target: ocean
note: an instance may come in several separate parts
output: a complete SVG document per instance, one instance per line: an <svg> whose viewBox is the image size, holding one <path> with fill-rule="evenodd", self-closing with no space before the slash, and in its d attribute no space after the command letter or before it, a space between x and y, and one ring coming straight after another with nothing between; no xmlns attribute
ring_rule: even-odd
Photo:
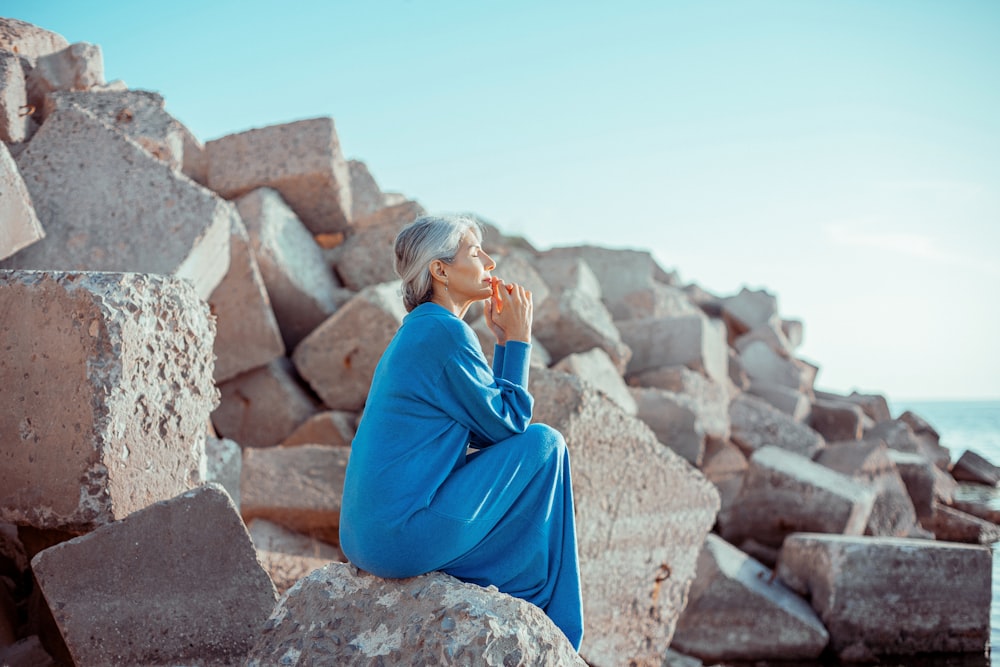
<svg viewBox="0 0 1000 667"><path fill-rule="evenodd" d="M908 410L922 417L937 430L941 438L941 444L950 450L952 460L956 461L966 449L978 454L1000 467L1000 400L987 401L890 401L891 414L896 417ZM1000 549L994 547L993 556L992 601L991 610L991 653L1000 656ZM971 656L972 662L963 662L962 665L991 665L989 657L977 661ZM927 664L939 665L956 664L950 660ZM995 498L1000 507L1000 491Z"/></svg>

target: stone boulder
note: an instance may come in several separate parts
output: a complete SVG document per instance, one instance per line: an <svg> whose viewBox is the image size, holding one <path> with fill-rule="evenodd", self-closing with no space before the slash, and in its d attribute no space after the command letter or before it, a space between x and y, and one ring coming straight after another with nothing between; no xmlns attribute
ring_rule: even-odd
<svg viewBox="0 0 1000 667"><path fill-rule="evenodd" d="M115 271L173 274L191 281L200 297L206 300L228 271L232 221L237 215L234 206L175 172L136 143L85 110L74 107L54 111L16 160L40 221L48 236L1 263L1 268Z"/></svg>
<svg viewBox="0 0 1000 667"><path fill-rule="evenodd" d="M918 518L930 516L933 512L933 506L936 499L942 496L940 487L942 479L945 475L930 461L921 455L909 452L903 452L890 448L887 453L897 470L906 488ZM947 490L943 494L949 496L952 489Z"/></svg>
<svg viewBox="0 0 1000 667"><path fill-rule="evenodd" d="M719 521L724 522L741 489L748 466L747 458L739 448L730 441L721 441L710 439L706 442L704 454L699 468L706 477L716 488L720 497Z"/></svg>
<svg viewBox="0 0 1000 667"><path fill-rule="evenodd" d="M828 441L853 441L860 440L864 434L865 416L860 406L840 401L817 398L813 403L808 424Z"/></svg>
<svg viewBox="0 0 1000 667"><path fill-rule="evenodd" d="M344 474L350 452L350 448L308 444L290 447L273 447L244 450L241 485L241 512L245 521L261 518L333 545L339 545L339 520Z"/></svg>
<svg viewBox="0 0 1000 667"><path fill-rule="evenodd" d="M278 594L282 595L297 582L308 574L333 562L343 562L347 560L338 548L309 536L288 529L280 525L265 519L256 518L249 521L247 527L262 566L267 571L277 590Z"/></svg>
<svg viewBox="0 0 1000 667"><path fill-rule="evenodd" d="M376 181L363 161L351 159L348 163L351 193L351 220L359 220L376 212L384 206L384 196Z"/></svg>
<svg viewBox="0 0 1000 667"><path fill-rule="evenodd" d="M580 654L591 664L660 665L695 574L696 559L719 508L719 496L710 482L676 454L661 445L646 424L622 411L594 388L571 374L545 369L533 369L529 388L535 398L534 421L550 425L564 434L571 457L586 628Z"/></svg>
<svg viewBox="0 0 1000 667"><path fill-rule="evenodd" d="M943 541L990 545L1000 541L1000 526L994 523L959 509L935 502L931 514L921 519L921 526L932 533L935 539Z"/></svg>
<svg viewBox="0 0 1000 667"><path fill-rule="evenodd" d="M682 289L654 281L652 285L629 292L610 308L616 322L626 320L647 318L676 317L698 313L702 312L688 297Z"/></svg>
<svg viewBox="0 0 1000 667"><path fill-rule="evenodd" d="M780 326L780 319L778 313L777 297L765 290L753 290L743 287L738 294L726 297L720 300L721 313L729 332L730 343L734 343L737 338L758 327L775 324Z"/></svg>
<svg viewBox="0 0 1000 667"><path fill-rule="evenodd" d="M683 366L699 372L716 382L724 384L728 376L728 355L724 332L718 322L700 313L675 317L650 318L621 321L616 324L622 340L632 352L627 368L627 377L663 367Z"/></svg>
<svg viewBox="0 0 1000 667"><path fill-rule="evenodd" d="M0 260L7 258L24 248L44 238L45 232L37 216L28 190L17 166L6 145L0 141L0 193L0 220L4 221L0 229Z"/></svg>
<svg viewBox="0 0 1000 667"><path fill-rule="evenodd" d="M206 444L207 474L205 479L206 483L215 483L223 487L230 496L238 510L241 504L241 496L240 489L242 469L242 450L237 443L230 439L208 436Z"/></svg>
<svg viewBox="0 0 1000 667"><path fill-rule="evenodd" d="M46 549L32 558L32 570L75 665L240 665L276 603L276 590L257 560L249 534L227 493L218 485L207 485L145 508L90 533Z"/></svg>
<svg viewBox="0 0 1000 667"><path fill-rule="evenodd" d="M576 289L594 299L602 300L602 292L599 280L585 260L576 256L565 254L555 254L551 252L544 252L536 255L533 261L534 267L551 292L560 292L566 289Z"/></svg>
<svg viewBox="0 0 1000 667"><path fill-rule="evenodd" d="M333 265L339 278L348 289L358 291L369 286L397 280L399 276L395 273L393 259L394 241L401 229L425 213L423 207L416 202L408 201L398 205L383 208L363 219L355 221L354 227L343 242L327 255L327 261Z"/></svg>
<svg viewBox="0 0 1000 667"><path fill-rule="evenodd" d="M734 397L730 403L729 412L732 439L745 453L750 454L765 446L772 445L799 454L807 458L813 458L825 445L825 439L811 428L799 422L761 398L744 393Z"/></svg>
<svg viewBox="0 0 1000 667"><path fill-rule="evenodd" d="M40 57L60 51L68 47L69 43L62 35L39 27L21 20L13 18L0 17L0 50L5 50L20 55L33 63Z"/></svg>
<svg viewBox="0 0 1000 667"><path fill-rule="evenodd" d="M920 423L911 416L909 420L914 423L918 424L919 432L915 430L907 420L902 418L879 422L865 431L865 438L881 438L891 448L899 451L919 454L931 461L942 471L948 471L951 466L951 458L949 450L940 446L937 434L929 427L921 427Z"/></svg>
<svg viewBox="0 0 1000 667"><path fill-rule="evenodd" d="M364 404L377 364L390 340L398 329L406 312L402 302L400 280L365 288L346 303L301 342L292 355L292 359L300 375L306 380L328 408L337 410L360 411Z"/></svg>
<svg viewBox="0 0 1000 667"><path fill-rule="evenodd" d="M208 141L205 145L208 187L230 200L261 186L276 189L288 205L313 234L344 231L350 224L351 199L349 167L342 154L333 119L328 116L253 129Z"/></svg>
<svg viewBox="0 0 1000 667"><path fill-rule="evenodd" d="M1000 468L995 465L979 454L967 449L952 466L951 473L956 480L962 482L969 482L991 486L997 486L1000 482Z"/></svg>
<svg viewBox="0 0 1000 667"><path fill-rule="evenodd" d="M689 593L688 602L679 620L671 646L686 654L708 661L742 660L813 660L819 657L829 640L829 635L816 613L803 598L775 578L774 572L716 535L709 534L698 560L697 575Z"/></svg>
<svg viewBox="0 0 1000 667"><path fill-rule="evenodd" d="M212 379L214 326L206 306L185 281L161 275L0 271L0 312L8 314L0 322L0 349L6 350L0 364L0 468L0 521L71 531L84 531L124 517L156 501L171 498L201 481L205 474L205 424L218 399Z"/></svg>
<svg viewBox="0 0 1000 667"><path fill-rule="evenodd" d="M741 365L750 378L751 384L758 383L774 384L790 388L797 391L811 391L815 376L814 370L809 366L793 358L786 358L777 352L768 344L759 340L752 340L740 352Z"/></svg>
<svg viewBox="0 0 1000 667"><path fill-rule="evenodd" d="M983 655L990 641L990 621L992 557L989 547L900 538L873 538L812 534L789 535L781 551L777 574L786 585L809 598L831 636L831 645L843 661L873 661L878 656L911 655L921 653L968 652Z"/></svg>
<svg viewBox="0 0 1000 667"><path fill-rule="evenodd" d="M637 408L636 401L611 359L604 350L597 347L585 352L569 354L551 367L555 370L573 374L590 383L615 403L628 414L635 415Z"/></svg>
<svg viewBox="0 0 1000 667"><path fill-rule="evenodd" d="M100 46L84 42L77 42L59 51L38 57L27 74L26 79L28 102L39 110L43 107L46 95L56 91L83 91L105 83L102 51Z"/></svg>
<svg viewBox="0 0 1000 667"><path fill-rule="evenodd" d="M350 447L357 428L358 413L343 411L324 411L316 414L305 421L283 440L280 444L286 446L306 444L319 444Z"/></svg>
<svg viewBox="0 0 1000 667"><path fill-rule="evenodd" d="M812 401L811 394L785 385L759 379L750 381L748 375L748 383L747 392L763 399L768 403L789 416L795 421L804 423L808 421L811 410ZM744 366L741 358L739 362L741 370Z"/></svg>
<svg viewBox="0 0 1000 667"><path fill-rule="evenodd" d="M802 456L774 446L765 446L750 456L748 469L740 492L733 504L727 521L719 526L721 536L731 543L738 544L749 537L770 547L779 547L788 535L795 532L815 532L860 535L865 531L875 499L875 493L866 486L845 475L818 464Z"/></svg>
<svg viewBox="0 0 1000 667"><path fill-rule="evenodd" d="M24 71L25 67L17 54L7 51L0 50L0 141L12 144L26 142L35 132L37 125L30 114L24 112L28 109L26 83Z"/></svg>
<svg viewBox="0 0 1000 667"><path fill-rule="evenodd" d="M247 667L263 667L271 665L394 665L405 666L450 664L504 667L511 665L533 665L586 666L562 633L537 606L490 588L464 583L439 571L403 580L385 580L363 572L346 563L333 563L306 576L280 600L248 658Z"/></svg>
<svg viewBox="0 0 1000 667"><path fill-rule="evenodd" d="M586 292L571 287L552 294L534 311L533 332L555 362L575 352L585 352L597 347L605 351L613 362L619 374L623 374L631 356L631 350L622 340L610 314L602 302Z"/></svg>

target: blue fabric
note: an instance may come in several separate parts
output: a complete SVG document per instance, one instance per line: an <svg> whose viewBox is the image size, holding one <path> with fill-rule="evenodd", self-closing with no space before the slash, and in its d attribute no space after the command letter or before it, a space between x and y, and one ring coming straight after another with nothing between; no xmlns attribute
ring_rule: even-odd
<svg viewBox="0 0 1000 667"><path fill-rule="evenodd" d="M499 590L528 601L544 610L578 650L584 631L569 456L562 434L544 424L530 424L534 398L527 392L530 345L515 341L495 347L493 366L489 367L473 329L451 312L433 303L424 303L407 315L377 366L347 466L341 509L340 538L342 551L357 567L386 578L403 578L438 570L480 585L495 585Z"/></svg>

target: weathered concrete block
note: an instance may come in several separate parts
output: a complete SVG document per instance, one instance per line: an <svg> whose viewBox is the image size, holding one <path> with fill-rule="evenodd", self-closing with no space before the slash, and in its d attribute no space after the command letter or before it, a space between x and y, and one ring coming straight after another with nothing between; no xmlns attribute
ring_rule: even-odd
<svg viewBox="0 0 1000 667"><path fill-rule="evenodd" d="M598 279L605 305L616 319L616 304L621 303L626 296L633 292L645 290L655 285L658 276L664 273L648 251L627 249L616 249L587 245L581 246L551 248L545 254L549 256L579 258L585 261Z"/></svg>
<svg viewBox="0 0 1000 667"><path fill-rule="evenodd" d="M794 590L808 596L831 636L831 645L844 661L871 661L874 656L943 652L984 652L989 642L992 558L990 549L986 547L901 538L872 538L811 534L790 535L782 549L777 570L779 578Z"/></svg>
<svg viewBox="0 0 1000 667"><path fill-rule="evenodd" d="M308 574L333 562L345 562L346 559L337 547L300 533L290 530L270 521L257 518L248 522L247 526L261 563L275 585L279 595L282 595L297 582Z"/></svg>
<svg viewBox="0 0 1000 667"><path fill-rule="evenodd" d="M758 340L753 340L740 351L741 364L750 378L752 384L758 382L781 385L800 391L811 390L815 379L815 375L808 366L795 359L786 358L776 352L765 342Z"/></svg>
<svg viewBox="0 0 1000 667"><path fill-rule="evenodd" d="M928 516L921 519L921 526L933 533L935 539L943 541L990 545L1000 540L1000 527L996 524L961 510L935 502L932 513Z"/></svg>
<svg viewBox="0 0 1000 667"><path fill-rule="evenodd" d="M890 448L898 451L918 454L930 460L942 471L948 471L951 466L951 458L949 450L939 445L937 434L924 429L918 434L908 422L901 418L892 420L879 422L865 431L865 438L878 438L884 440Z"/></svg>
<svg viewBox="0 0 1000 667"><path fill-rule="evenodd" d="M257 128L208 141L205 145L208 164L207 186L230 200L259 187L269 187L277 190L307 228L315 234L346 230L350 223L351 199L349 167L342 154L333 119L325 117Z"/></svg>
<svg viewBox="0 0 1000 667"><path fill-rule="evenodd" d="M906 486L891 458L887 446L881 441L841 442L833 443L819 452L815 459L817 463L849 476L869 486L875 493L875 499L865 532L869 535L906 537L911 536L917 521L916 511Z"/></svg>
<svg viewBox="0 0 1000 667"><path fill-rule="evenodd" d="M802 345L804 336L803 333L804 324L801 320L791 319L781 319L781 330L784 335L791 345L793 350L797 349Z"/></svg>
<svg viewBox="0 0 1000 667"><path fill-rule="evenodd" d="M242 374L220 385L221 399L219 406L211 416L212 422L220 434L237 442L243 447L270 447L278 444L302 423L319 411L319 406L295 375L294 369L286 357L279 357L267 365Z"/></svg>
<svg viewBox="0 0 1000 667"><path fill-rule="evenodd" d="M290 447L275 447L244 450L241 486L241 511L245 521L262 518L333 545L339 545L339 519L344 473L350 452L349 448L309 444Z"/></svg>
<svg viewBox="0 0 1000 667"><path fill-rule="evenodd" d="M181 124L165 110L163 96L155 92L136 90L120 91L57 91L46 95L42 115L44 119L57 109L75 106L86 110L132 139L154 156L170 165L175 170L180 170L183 163L184 140Z"/></svg>
<svg viewBox="0 0 1000 667"><path fill-rule="evenodd" d="M14 160L4 143L0 141L0 222L0 260L9 257L24 248L44 238L45 232L35 212L28 189Z"/></svg>
<svg viewBox="0 0 1000 667"><path fill-rule="evenodd" d="M400 230L425 212L417 202L408 201L396 206L386 207L355 223L355 227L342 244L336 248L330 261L340 279L347 288L357 291L369 286L392 281L398 279L393 267L393 243Z"/></svg>
<svg viewBox="0 0 1000 667"><path fill-rule="evenodd" d="M825 446L825 440L816 431L792 418L760 398L744 393L734 397L730 403L729 412L732 440L749 454L767 445L773 445L801 455L807 458L813 458L820 449Z"/></svg>
<svg viewBox="0 0 1000 667"><path fill-rule="evenodd" d="M343 306L300 343L293 353L292 359L300 375L306 380L329 409L360 411L364 404L376 365L389 342L399 327L406 312L401 299L400 280L365 288Z"/></svg>
<svg viewBox="0 0 1000 667"><path fill-rule="evenodd" d="M337 293L341 285L327 265L322 252L313 237L277 191L270 188L258 188L240 197L234 202L249 232L254 253L286 346L290 350L337 309Z"/></svg>
<svg viewBox="0 0 1000 667"><path fill-rule="evenodd" d="M568 355L552 366L553 369L573 374L591 384L628 414L635 415L637 410L637 403L614 363L604 350L596 347L586 352L575 353Z"/></svg>
<svg viewBox="0 0 1000 667"><path fill-rule="evenodd" d="M356 221L374 213L383 207L383 193L364 162L352 159L347 161L350 176L351 198L351 214L350 219Z"/></svg>
<svg viewBox="0 0 1000 667"><path fill-rule="evenodd" d="M587 628L580 654L590 664L660 665L694 577L697 556L720 505L715 487L680 457L661 445L647 426L607 402L595 389L571 375L544 369L533 370L529 388L536 400L534 420L553 426L565 436L571 454L579 549Z"/></svg>
<svg viewBox="0 0 1000 667"><path fill-rule="evenodd" d="M817 398L813 403L808 421L810 426L824 437L828 441L855 441L860 440L864 432L865 415L859 406L843 402Z"/></svg>
<svg viewBox="0 0 1000 667"><path fill-rule="evenodd" d="M55 111L16 160L48 237L2 262L2 268L119 271L171 274L190 280L201 298L207 298L228 270L231 221L237 215L234 206L177 174L130 139L82 109L70 108Z"/></svg>
<svg viewBox="0 0 1000 667"><path fill-rule="evenodd" d="M778 315L777 297L765 290L752 290L743 287L738 294L721 299L722 316L727 326L729 333L729 339L732 343L739 337L757 327L774 325L780 327L780 319Z"/></svg>
<svg viewBox="0 0 1000 667"><path fill-rule="evenodd" d="M0 17L0 49L15 53L26 58L32 63L42 56L60 51L69 46L69 42L61 35L18 19Z"/></svg>
<svg viewBox="0 0 1000 667"><path fill-rule="evenodd" d="M675 317L635 319L617 323L622 340L633 352L626 371L629 376L660 367L682 365L704 374L716 382L725 383L727 376L728 355L724 332L720 324L699 313Z"/></svg>
<svg viewBox="0 0 1000 667"><path fill-rule="evenodd" d="M709 439L706 444L703 458L699 468L709 481L715 485L720 497L720 506L719 517L726 517L729 511L739 494L748 466L747 458L739 448L731 442Z"/></svg>
<svg viewBox="0 0 1000 667"><path fill-rule="evenodd" d="M324 411L314 415L305 421L279 444L289 446L305 444L318 444L349 447L355 434L359 413L335 410L333 411Z"/></svg>
<svg viewBox="0 0 1000 667"><path fill-rule="evenodd" d="M84 42L77 42L57 52L38 57L27 75L26 80L29 103L39 109L43 108L45 96L55 91L82 91L105 83L104 76L103 58L100 46Z"/></svg>
<svg viewBox="0 0 1000 667"><path fill-rule="evenodd" d="M249 657L247 667L261 667L291 661L295 664L380 665L433 665L448 664L499 667L509 665L555 665L577 667L585 665L560 630L536 606L498 591L494 586L486 588L463 582L439 572L402 580L384 580L365 573L346 563L333 563L306 576L281 599Z"/></svg>
<svg viewBox="0 0 1000 667"><path fill-rule="evenodd" d="M585 260L578 256L565 254L555 254L550 251L536 254L534 261L534 267L549 288L550 292L558 292L568 289L575 289L598 301L602 299L602 290L599 280Z"/></svg>
<svg viewBox="0 0 1000 667"><path fill-rule="evenodd" d="M856 392L846 395L823 391L814 391L814 395L818 399L830 400L849 403L860 407L867 418L865 422L865 429L871 428L875 423L892 419L886 398L878 394L863 394Z"/></svg>
<svg viewBox="0 0 1000 667"><path fill-rule="evenodd" d="M790 387L760 380L750 382L747 392L763 399L768 403L790 417L797 422L806 423L811 412L812 402L810 396L806 393ZM742 369L742 359L739 365Z"/></svg>
<svg viewBox="0 0 1000 667"><path fill-rule="evenodd" d="M28 112L28 104L24 68L18 55L8 51L0 50L0 140L7 143L18 143L27 141L37 127Z"/></svg>
<svg viewBox="0 0 1000 667"><path fill-rule="evenodd" d="M533 306L536 308L549 297L551 291L545 280L534 266L534 255L526 251L514 249L501 256L493 256L494 249L487 246L486 250L493 258L497 262L497 266L493 274L508 283L514 283L522 285L532 293Z"/></svg>
<svg viewBox="0 0 1000 667"><path fill-rule="evenodd" d="M1000 490L995 487L986 486L974 483L962 483L957 485L951 502L951 506L961 511L983 519L992 523L1000 524Z"/></svg>
<svg viewBox="0 0 1000 667"><path fill-rule="evenodd" d="M758 325L735 338L732 345L738 352L742 352L751 342L761 342L765 344L780 356L788 359L793 358L794 347L785 335L782 328L776 318L773 318L765 324Z"/></svg>
<svg viewBox="0 0 1000 667"><path fill-rule="evenodd" d="M952 467L951 472L952 476L958 481L972 482L989 486L997 486L1000 481L1000 469L985 458L979 454L970 450L965 450Z"/></svg>
<svg viewBox="0 0 1000 667"><path fill-rule="evenodd" d="M627 294L610 309L616 321L647 318L674 317L703 313L687 296L685 292L680 288L659 283L655 283L648 287L633 291Z"/></svg>
<svg viewBox="0 0 1000 667"><path fill-rule="evenodd" d="M200 185L207 185L207 159L202 142L184 125L179 123L182 142L182 163L181 167L182 173Z"/></svg>
<svg viewBox="0 0 1000 667"><path fill-rule="evenodd" d="M903 452L890 448L887 453L899 473L913 504L918 518L926 517L932 514L939 479L938 470L931 461L919 454L908 452Z"/></svg>
<svg viewBox="0 0 1000 667"><path fill-rule="evenodd" d="M228 495L217 485L207 485L142 509L117 522L40 552L32 561L32 569L74 662L79 665L141 664L146 665L205 664L240 665L276 602L275 588L259 564L246 529Z"/></svg>
<svg viewBox="0 0 1000 667"><path fill-rule="evenodd" d="M215 483L223 487L230 496L238 510L242 502L240 490L242 465L242 450L237 442L229 439L209 436L206 442L206 454L207 464L206 483Z"/></svg>
<svg viewBox="0 0 1000 667"><path fill-rule="evenodd" d="M217 322L217 334L215 343L216 361L214 376L217 383L225 382L240 374L265 365L285 354L285 347L266 287L250 244L250 238L240 216L233 216L231 222L229 270L213 291L208 300Z"/></svg>
<svg viewBox="0 0 1000 667"><path fill-rule="evenodd" d="M810 660L818 658L829 640L829 635L816 613L805 600L774 577L772 571L714 534L709 534L698 560L697 575L689 593L688 603L679 619L672 646L685 653L709 661L742 660Z"/></svg>
<svg viewBox="0 0 1000 667"><path fill-rule="evenodd" d="M789 534L796 532L815 532L860 535L864 533L875 499L875 492L847 476L818 464L802 456L774 446L764 446L751 456L743 485L727 520L719 526L721 536L731 543L737 544L750 537L766 545L778 547Z"/></svg>
<svg viewBox="0 0 1000 667"><path fill-rule="evenodd" d="M575 289L566 289L551 295L534 312L533 330L535 335L555 361L575 352L584 352L596 347L604 350L612 360L619 374L623 374L631 357L631 350L622 340L610 314L602 302L585 293Z"/></svg>
<svg viewBox="0 0 1000 667"><path fill-rule="evenodd" d="M205 477L205 423L218 398L212 379L212 344L215 332L208 310L186 282L159 275L0 271L0 312L11 314L0 322L0 419L0 520L46 528L88 530L123 517L154 502L180 494Z"/></svg>

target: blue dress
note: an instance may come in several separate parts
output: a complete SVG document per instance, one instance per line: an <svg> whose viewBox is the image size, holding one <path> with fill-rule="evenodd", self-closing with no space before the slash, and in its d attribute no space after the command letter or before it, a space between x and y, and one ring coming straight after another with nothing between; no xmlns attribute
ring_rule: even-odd
<svg viewBox="0 0 1000 667"><path fill-rule="evenodd" d="M340 538L342 551L357 567L385 578L403 578L438 571L527 600L544 610L578 650L584 632L569 455L561 433L543 424L530 424L534 399L527 391L530 345L516 340L495 348L492 370L484 357L478 338L467 324L445 308L428 301L410 312L386 349L376 369L347 466L341 509Z"/></svg>

